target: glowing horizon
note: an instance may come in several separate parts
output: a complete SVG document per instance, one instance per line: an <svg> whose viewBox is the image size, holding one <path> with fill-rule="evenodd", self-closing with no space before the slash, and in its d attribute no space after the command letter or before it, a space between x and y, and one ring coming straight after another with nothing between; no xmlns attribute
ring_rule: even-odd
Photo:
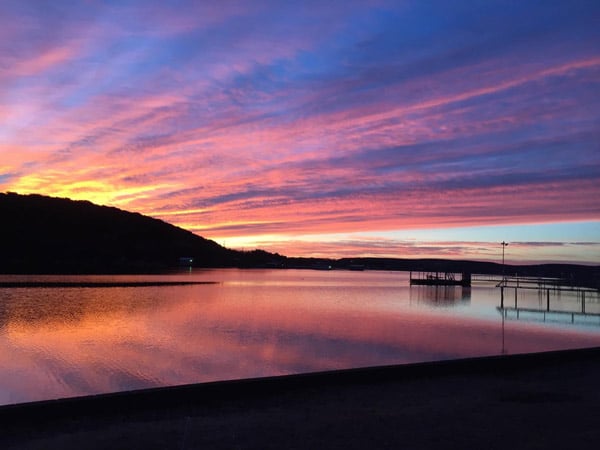
<svg viewBox="0 0 600 450"><path fill-rule="evenodd" d="M497 261L499 241L510 241L508 262L577 262L600 265L600 29L596 26L600 5L591 1L506 2L380 1L310 2L179 2L176 8L160 2L89 2L79 7L62 0L47 6L7 0L0 22L0 190L83 199L156 217L233 248L261 248L291 256L347 257L351 256L438 257Z"/></svg>

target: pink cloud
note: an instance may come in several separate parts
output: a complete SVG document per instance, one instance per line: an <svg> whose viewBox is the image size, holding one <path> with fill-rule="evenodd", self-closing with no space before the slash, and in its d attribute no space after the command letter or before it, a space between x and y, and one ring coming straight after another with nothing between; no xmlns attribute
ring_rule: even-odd
<svg viewBox="0 0 600 450"><path fill-rule="evenodd" d="M14 36L32 36L30 50L15 52L2 76L7 83L0 101L2 154L0 187L7 190L77 196L151 214L206 235L219 238L270 233L320 233L572 220L598 220L597 157L594 152L597 101L588 93L600 69L600 59L583 46L534 59L528 46L436 66L427 52L409 60L364 59L340 52L347 45L359 54L370 43L360 29L348 37L346 24L327 6L299 12L298 23L262 22L271 13L284 16L291 11L234 2L221 7L191 4L180 10L156 4L141 11L129 3L114 10L98 4L91 9L97 21L86 23L88 11L74 11L79 20L64 20L64 33L36 32L38 22L30 20L2 32Z"/></svg>

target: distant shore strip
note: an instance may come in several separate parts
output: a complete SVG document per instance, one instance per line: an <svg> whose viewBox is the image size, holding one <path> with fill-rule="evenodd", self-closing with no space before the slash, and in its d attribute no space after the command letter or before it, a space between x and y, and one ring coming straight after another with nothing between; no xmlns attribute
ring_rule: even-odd
<svg viewBox="0 0 600 450"><path fill-rule="evenodd" d="M214 284L218 284L218 282L212 281L113 281L26 281L0 281L0 288L89 288L130 287L145 287L168 286L191 285Z"/></svg>

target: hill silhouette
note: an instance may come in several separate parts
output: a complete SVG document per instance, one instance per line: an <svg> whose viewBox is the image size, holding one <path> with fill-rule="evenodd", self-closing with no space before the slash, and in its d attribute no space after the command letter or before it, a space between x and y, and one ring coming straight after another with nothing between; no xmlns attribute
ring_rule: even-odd
<svg viewBox="0 0 600 450"><path fill-rule="evenodd" d="M288 257L260 250L240 251L225 248L213 241L157 219L107 206L99 206L87 201L77 201L32 194L0 193L0 273L137 273L159 271L178 266L182 257L192 258L194 267L257 267L322 269L326 268L416 271L462 272L499 275L504 272L511 275L561 277L582 285L599 287L600 266L587 266L572 264L507 265L503 268L501 264L490 262L435 259L383 258L348 258L336 259Z"/></svg>
<svg viewBox="0 0 600 450"><path fill-rule="evenodd" d="M76 201L33 194L0 193L1 242L0 271L4 273L47 273L142 272L160 270L179 265L181 257L193 257L193 265L199 267L254 266L284 258L280 256L260 251L244 252L227 249L212 241L157 219L107 206L99 206L87 201Z"/></svg>

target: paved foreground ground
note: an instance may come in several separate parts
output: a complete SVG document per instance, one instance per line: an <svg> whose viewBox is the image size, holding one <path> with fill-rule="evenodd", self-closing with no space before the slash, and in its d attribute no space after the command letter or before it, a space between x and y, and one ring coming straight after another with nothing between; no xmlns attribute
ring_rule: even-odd
<svg viewBox="0 0 600 450"><path fill-rule="evenodd" d="M46 449L50 448L71 449L122 448L169 449L218 448L228 449L265 448L388 448L427 449L446 448L469 449L597 449L600 442L600 348L586 350L478 359L243 381L206 384L6 407L0 407L0 448Z"/></svg>

